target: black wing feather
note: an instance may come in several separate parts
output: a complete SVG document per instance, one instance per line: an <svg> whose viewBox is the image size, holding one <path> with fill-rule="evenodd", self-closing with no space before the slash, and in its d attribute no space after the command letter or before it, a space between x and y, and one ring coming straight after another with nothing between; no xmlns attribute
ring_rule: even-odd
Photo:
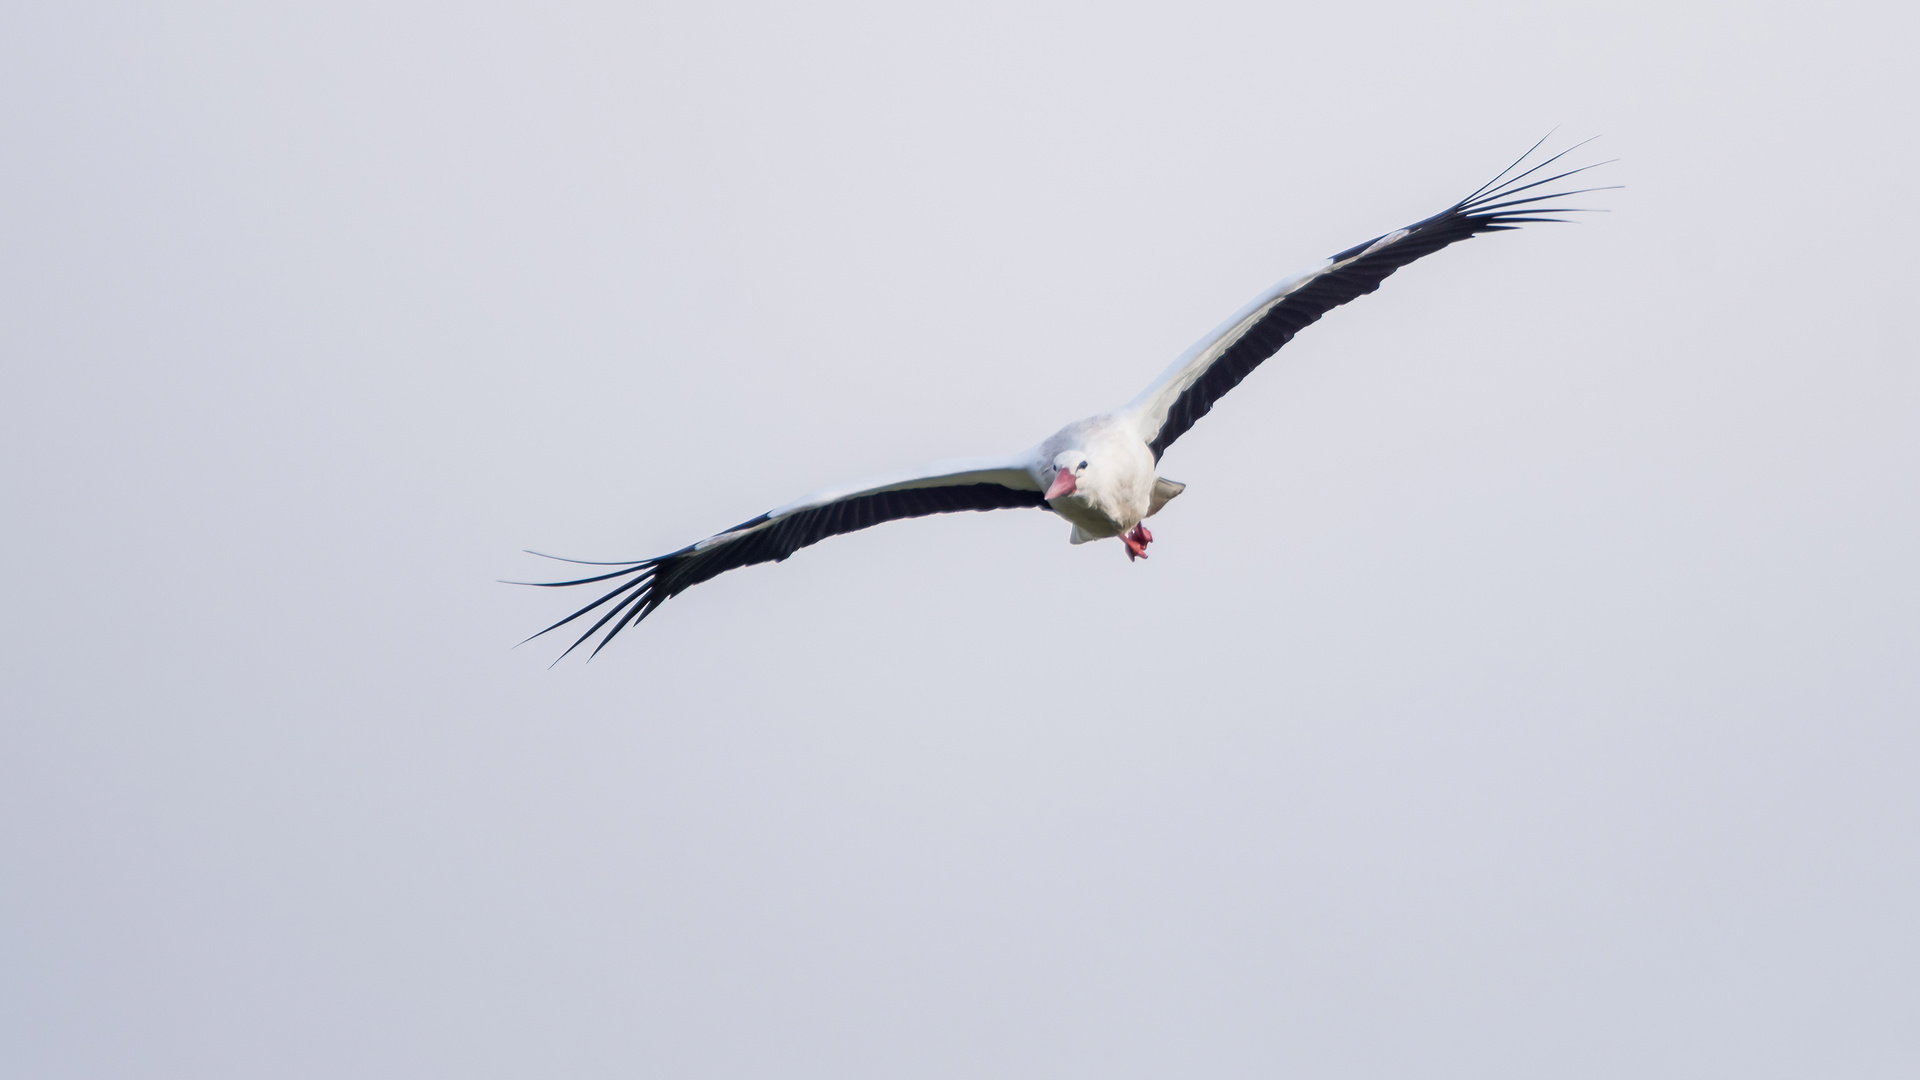
<svg viewBox="0 0 1920 1080"><path fill-rule="evenodd" d="M1543 213L1580 212L1572 208L1543 208L1535 205L1581 192L1563 192L1513 199L1514 194L1559 180L1597 166L1588 166L1524 184L1520 181L1564 155L1565 151L1502 183L1499 179L1441 213L1410 226L1406 236L1359 259L1381 236L1333 255L1332 261L1354 260L1321 276L1282 299L1232 343L1197 380L1176 398L1150 447L1157 462L1166 449L1212 409L1213 405L1302 330L1334 308L1374 291L1397 269L1456 242L1484 232L1503 231L1528 222L1566 220L1538 215Z"/></svg>
<svg viewBox="0 0 1920 1080"><path fill-rule="evenodd" d="M605 633L592 652L594 656L626 628L640 622L668 598L726 571L765 562L781 562L798 550L832 536L853 532L886 522L941 513L1030 507L1046 509L1042 492L1018 490L988 482L893 490L852 497L789 515L767 526L770 516L762 515L726 531L755 530L706 548L692 545L662 557L634 562L627 569L572 581L529 583L546 587L565 587L622 578L627 579L596 600L532 636L538 637L587 616L609 602L618 601L568 647L562 658L605 629Z"/></svg>

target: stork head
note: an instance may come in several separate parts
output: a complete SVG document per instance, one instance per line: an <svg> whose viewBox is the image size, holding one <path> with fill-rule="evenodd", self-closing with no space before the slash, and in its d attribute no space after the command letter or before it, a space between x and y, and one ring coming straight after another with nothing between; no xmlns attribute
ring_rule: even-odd
<svg viewBox="0 0 1920 1080"><path fill-rule="evenodd" d="M1070 450L1058 453L1049 467L1053 477L1044 497L1049 502L1075 494L1080 480L1086 473L1089 467L1089 457L1084 451Z"/></svg>

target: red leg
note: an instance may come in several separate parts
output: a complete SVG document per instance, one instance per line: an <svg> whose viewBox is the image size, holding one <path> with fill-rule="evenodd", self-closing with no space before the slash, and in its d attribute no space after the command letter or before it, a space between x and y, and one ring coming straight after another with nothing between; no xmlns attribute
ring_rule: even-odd
<svg viewBox="0 0 1920 1080"><path fill-rule="evenodd" d="M1152 534L1142 525L1137 525L1134 530L1124 534L1121 538L1126 546L1129 560L1147 557L1146 545L1152 542Z"/></svg>

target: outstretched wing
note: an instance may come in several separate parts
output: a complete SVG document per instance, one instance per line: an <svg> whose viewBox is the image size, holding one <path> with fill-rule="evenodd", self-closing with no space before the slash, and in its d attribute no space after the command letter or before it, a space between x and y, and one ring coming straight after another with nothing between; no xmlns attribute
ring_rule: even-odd
<svg viewBox="0 0 1920 1080"><path fill-rule="evenodd" d="M575 640L561 658L604 630L595 655L625 628L639 622L670 597L729 570L770 561L782 561L796 551L824 539L890 521L939 513L1047 506L1041 490L1027 470L1026 455L1010 457L951 461L805 497L662 557L622 563L585 563L620 569L575 580L525 583L546 587L567 587L612 582L607 593L532 637L538 637L601 610L599 617Z"/></svg>
<svg viewBox="0 0 1920 1080"><path fill-rule="evenodd" d="M1540 145L1536 146L1467 199L1425 220L1338 253L1310 271L1275 285L1184 353L1157 381L1125 408L1136 416L1142 439L1148 443L1156 459L1256 367L1329 310L1376 290L1385 278L1408 263L1480 233L1510 229L1527 222L1566 220L1539 215L1579 211L1575 208L1538 205L1596 188L1519 197L1521 193L1560 181L1595 165L1570 170L1525 183L1578 145L1508 178Z"/></svg>

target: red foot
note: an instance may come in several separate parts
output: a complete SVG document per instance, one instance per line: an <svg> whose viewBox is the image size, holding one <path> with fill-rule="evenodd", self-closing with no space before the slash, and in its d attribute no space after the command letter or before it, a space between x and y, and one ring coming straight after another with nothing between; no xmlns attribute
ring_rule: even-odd
<svg viewBox="0 0 1920 1080"><path fill-rule="evenodd" d="M1146 548L1153 540L1151 532L1143 524L1137 526L1130 532L1121 537L1128 553L1129 561L1139 558L1148 558Z"/></svg>

